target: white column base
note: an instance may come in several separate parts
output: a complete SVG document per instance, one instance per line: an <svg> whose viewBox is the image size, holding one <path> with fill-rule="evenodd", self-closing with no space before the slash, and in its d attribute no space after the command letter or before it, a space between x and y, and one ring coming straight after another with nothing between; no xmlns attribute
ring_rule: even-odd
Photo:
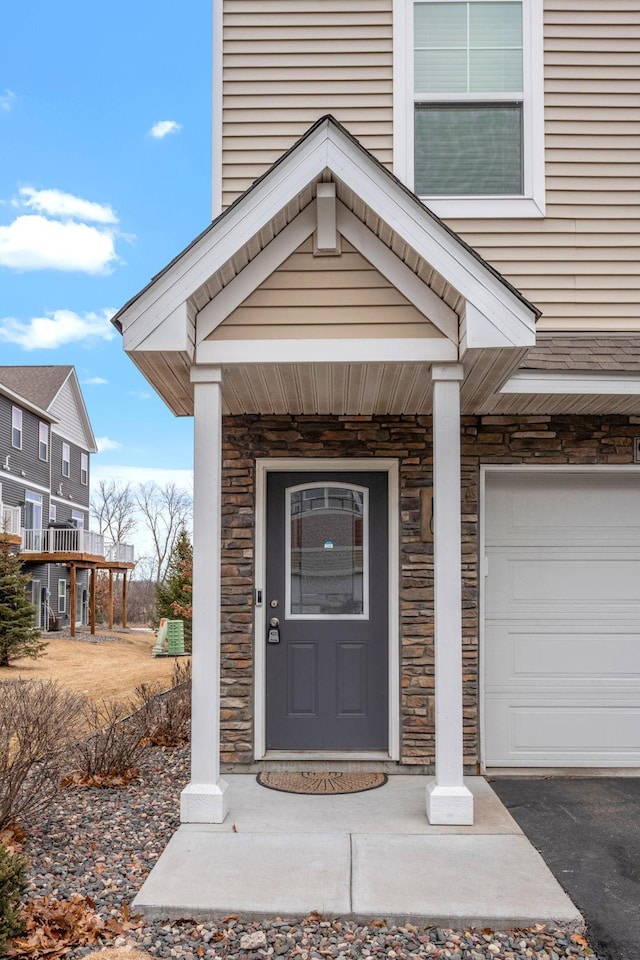
<svg viewBox="0 0 640 960"><path fill-rule="evenodd" d="M228 811L227 789L228 785L224 780L220 779L217 784L203 784L190 782L182 792L180 799L181 823L223 823Z"/></svg>
<svg viewBox="0 0 640 960"><path fill-rule="evenodd" d="M451 787L438 786L435 780L427 784L426 802L427 816L430 823L436 825L473 825L474 820L473 807L473 796L470 790L465 786Z"/></svg>

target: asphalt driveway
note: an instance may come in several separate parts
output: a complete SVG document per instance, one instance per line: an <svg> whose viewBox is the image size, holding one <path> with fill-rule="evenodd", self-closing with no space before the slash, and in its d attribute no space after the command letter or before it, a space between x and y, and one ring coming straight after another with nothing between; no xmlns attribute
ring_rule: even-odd
<svg viewBox="0 0 640 960"><path fill-rule="evenodd" d="M540 853L555 876L585 917L590 942L600 960L640 960L640 777L624 778L580 778L497 777L489 782L527 836Z"/></svg>

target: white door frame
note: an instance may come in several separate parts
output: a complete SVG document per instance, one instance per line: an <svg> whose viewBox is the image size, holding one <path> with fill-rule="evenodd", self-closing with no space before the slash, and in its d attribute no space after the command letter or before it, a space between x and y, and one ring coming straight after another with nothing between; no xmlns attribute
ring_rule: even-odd
<svg viewBox="0 0 640 960"><path fill-rule="evenodd" d="M627 473L640 475L640 464L546 464L524 463L522 464L481 464L479 482L479 556L478 560L479 570L479 736L480 772L486 774L488 768L485 756L485 645L486 577L488 570L485 546L486 542L486 479L489 474L508 473L537 473L550 475L563 473L586 474L602 474Z"/></svg>
<svg viewBox="0 0 640 960"><path fill-rule="evenodd" d="M399 634L399 461L395 459L361 458L357 459L295 458L265 458L256 460L255 568L254 721L254 759L259 760L266 758L307 759L369 759L400 760L400 659ZM266 752L266 652L265 643L267 611L265 593L266 571L266 498L267 476L269 472L386 472L388 476L388 512L389 622L388 626L389 642L389 745L387 753L348 751Z"/></svg>

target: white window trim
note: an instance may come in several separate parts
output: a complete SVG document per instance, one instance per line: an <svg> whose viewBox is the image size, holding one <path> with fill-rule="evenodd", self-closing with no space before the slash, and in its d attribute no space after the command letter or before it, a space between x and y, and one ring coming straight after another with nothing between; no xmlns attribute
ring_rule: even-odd
<svg viewBox="0 0 640 960"><path fill-rule="evenodd" d="M57 507L55 503L50 502L49 507L49 522L55 522L57 518Z"/></svg>
<svg viewBox="0 0 640 960"><path fill-rule="evenodd" d="M81 468L80 479L82 485L88 485L88 479L89 461L88 454L85 453L81 453Z"/></svg>
<svg viewBox="0 0 640 960"><path fill-rule="evenodd" d="M71 456L70 445L64 442L62 443L61 464L61 475L69 480L70 476ZM67 472L65 472L65 463L67 466ZM65 459L65 449L66 448L67 456Z"/></svg>
<svg viewBox="0 0 640 960"><path fill-rule="evenodd" d="M38 430L38 456L40 461L48 462L49 456L49 428L48 424L42 421L39 421ZM41 455L41 445L44 446L44 456ZM43 442L42 435L44 431L46 439Z"/></svg>
<svg viewBox="0 0 640 960"><path fill-rule="evenodd" d="M67 587L67 583L66 579L60 579L58 582L58 613L65 614L67 609L66 598ZM61 591L61 587L63 588Z"/></svg>
<svg viewBox="0 0 640 960"><path fill-rule="evenodd" d="M11 430L11 444L12 448L22 450L23 442L23 413L21 408L12 405ZM14 431L19 432L19 444L14 443Z"/></svg>
<svg viewBox="0 0 640 960"><path fill-rule="evenodd" d="M486 197L420 197L431 211L444 218L490 218L543 217L545 213L544 116L543 37L543 0L523 0L523 69L524 91L523 121L524 135L524 196ZM394 174L412 190L414 185L413 12L414 0L393 0L393 86ZM441 2L456 2L456 0L441 0Z"/></svg>

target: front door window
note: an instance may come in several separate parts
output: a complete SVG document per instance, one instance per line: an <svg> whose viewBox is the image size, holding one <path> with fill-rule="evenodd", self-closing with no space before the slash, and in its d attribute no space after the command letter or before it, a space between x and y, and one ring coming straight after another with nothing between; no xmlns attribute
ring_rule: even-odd
<svg viewBox="0 0 640 960"><path fill-rule="evenodd" d="M287 546L288 565L286 609L288 618L327 617L344 619L368 617L368 490L356 486L313 484L287 490L288 515Z"/></svg>

